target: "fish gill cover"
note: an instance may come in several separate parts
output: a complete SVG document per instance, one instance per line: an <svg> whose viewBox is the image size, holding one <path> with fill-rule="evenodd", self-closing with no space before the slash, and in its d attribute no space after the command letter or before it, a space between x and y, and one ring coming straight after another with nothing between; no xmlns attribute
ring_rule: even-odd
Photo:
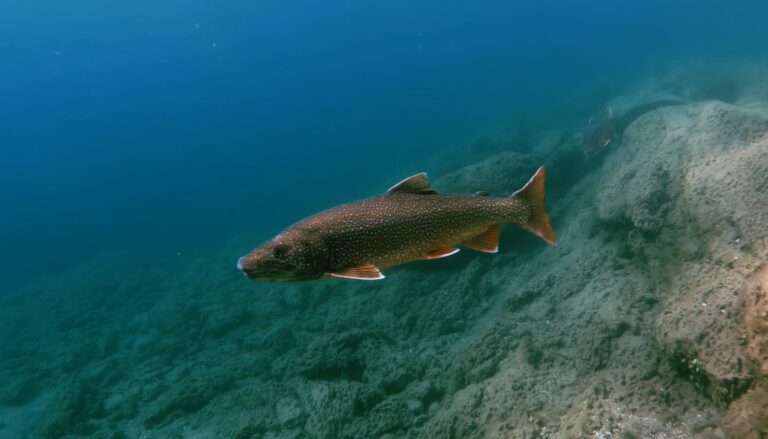
<svg viewBox="0 0 768 439"><path fill-rule="evenodd" d="M757 437L768 434L768 342L764 316L768 310L768 56L765 2L385 2L133 2L123 4L10 0L0 15L0 152L0 438L140 437L323 438L349 437ZM559 242L555 248L514 226L502 227L496 255L463 251L452 256L388 269L386 279L370 283L338 279L292 284L251 283L234 268L237 258L299 220L333 205L380 194L405 177L426 171L437 193L512 195L542 164L546 171L546 207ZM600 124L610 108L610 130Z"/></svg>

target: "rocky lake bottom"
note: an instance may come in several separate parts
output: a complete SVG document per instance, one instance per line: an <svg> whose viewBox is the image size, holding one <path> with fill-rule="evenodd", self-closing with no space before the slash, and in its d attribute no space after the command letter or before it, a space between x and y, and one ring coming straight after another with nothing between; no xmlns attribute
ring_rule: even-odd
<svg viewBox="0 0 768 439"><path fill-rule="evenodd" d="M380 283L336 280L291 285L250 283L234 270L234 261L251 237L240 237L207 252L170 258L151 258L130 253L110 253L0 298L0 437L19 438L440 438L579 437L602 438L760 438L768 433L768 85L768 67L740 66L726 69L677 69L630 85L610 102L621 137L594 158L583 154L580 130L551 128L528 136L530 147L516 151L504 131L486 134L492 145L459 166L430 176L436 191L512 194L542 163L547 173L547 205L559 245L551 247L514 226L504 226L498 255L481 254L465 249L453 257L390 269Z"/></svg>

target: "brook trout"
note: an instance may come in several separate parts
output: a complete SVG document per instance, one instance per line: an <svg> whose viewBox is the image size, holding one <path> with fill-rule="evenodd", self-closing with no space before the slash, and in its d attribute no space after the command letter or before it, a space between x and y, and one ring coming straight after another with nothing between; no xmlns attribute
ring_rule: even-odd
<svg viewBox="0 0 768 439"><path fill-rule="evenodd" d="M425 173L416 174L396 184L384 194L338 206L311 216L295 224L238 260L237 266L248 278L272 281L300 281L331 277L367 280L384 279L381 269L411 261L446 257L459 252L457 245L488 253L497 253L500 223L516 223L550 243L555 245L555 237L544 206L544 169L540 167L523 188L506 198L491 197L484 193L451 195L437 193L430 187Z"/></svg>

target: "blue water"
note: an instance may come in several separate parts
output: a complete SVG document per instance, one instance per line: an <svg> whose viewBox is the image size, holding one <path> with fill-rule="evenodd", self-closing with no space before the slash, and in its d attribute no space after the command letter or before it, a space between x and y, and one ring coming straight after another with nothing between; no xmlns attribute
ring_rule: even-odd
<svg viewBox="0 0 768 439"><path fill-rule="evenodd" d="M765 380L747 346L762 346L755 330L759 308L735 279L757 268L762 212L740 197L721 203L722 195L761 188L758 154L768 99L768 0L403 1L83 1L5 0L0 15L0 438L125 437L427 437L538 436L643 437L680 431L715 437L734 419L757 424ZM290 284L249 281L235 268L237 258L292 223L325 208L380 192L407 176L425 170L433 183L447 172L479 162L502 151L530 152L539 136L557 133L547 154L504 155L472 176L487 180L529 160L547 166L547 207L559 245L553 248L519 227L505 226L496 256L466 250L451 258L385 269L386 280L377 282L333 280ZM644 154L663 135L663 156L694 153L694 146L676 149L670 144L685 126L701 127L703 142L734 136L734 142L692 160L660 166ZM607 116L592 125L596 134L612 133L610 145L592 145L586 158L580 132L592 115L608 114L607 103L616 106L616 123ZM661 98L635 83L665 77ZM628 124L660 103L691 104L661 109L630 128ZM475 184L444 180L434 185L439 191ZM489 180L471 188L505 196ZM620 191L639 202L620 212ZM687 180L681 163L699 165ZM736 106L699 102L719 98Z"/></svg>
<svg viewBox="0 0 768 439"><path fill-rule="evenodd" d="M460 147L506 116L528 117L532 124L557 126L560 113L586 117L615 90L673 60L683 58L764 60L768 52L768 1L532 1L324 2L246 1L122 2L7 0L0 14L0 285L5 289L59 271L109 250L129 248L154 255L205 248L242 233L273 234L288 223L334 203L363 196L414 171L432 171L441 152ZM592 98L571 99L577 90Z"/></svg>

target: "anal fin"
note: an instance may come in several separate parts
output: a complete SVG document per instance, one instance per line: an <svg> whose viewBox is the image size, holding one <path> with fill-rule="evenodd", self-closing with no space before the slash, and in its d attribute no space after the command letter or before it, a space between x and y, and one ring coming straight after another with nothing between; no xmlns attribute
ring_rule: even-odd
<svg viewBox="0 0 768 439"><path fill-rule="evenodd" d="M353 266L341 271L332 273L327 274L332 277L363 280L379 280L385 277L377 267L371 264L362 264L357 266Z"/></svg>
<svg viewBox="0 0 768 439"><path fill-rule="evenodd" d="M425 259L434 259L446 257L453 255L460 251L460 249L451 247L443 247L423 254Z"/></svg>
<svg viewBox="0 0 768 439"><path fill-rule="evenodd" d="M493 224L484 232L462 243L465 246L471 249L487 253L498 253L498 241L500 233L500 224Z"/></svg>

